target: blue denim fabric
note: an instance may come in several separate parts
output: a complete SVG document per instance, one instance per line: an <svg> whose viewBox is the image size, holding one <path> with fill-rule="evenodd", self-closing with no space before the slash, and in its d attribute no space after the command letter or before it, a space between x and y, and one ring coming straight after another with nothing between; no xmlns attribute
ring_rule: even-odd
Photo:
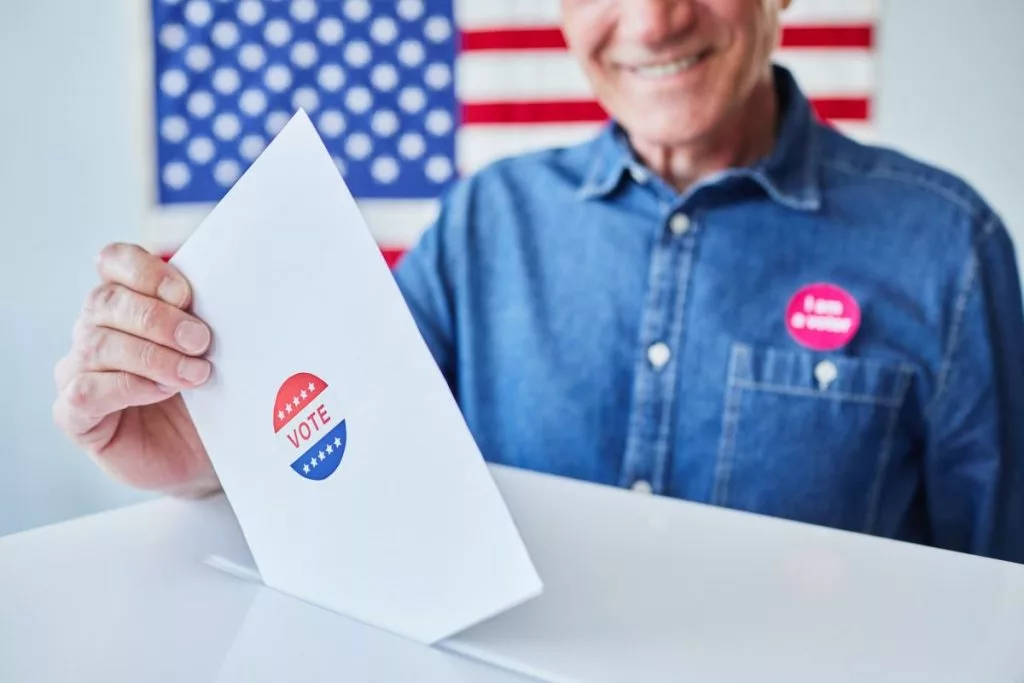
<svg viewBox="0 0 1024 683"><path fill-rule="evenodd" d="M680 194L641 166L614 122L588 143L504 160L459 183L446 197L439 216L395 272L399 285L487 460L622 487L644 479L659 494L1015 561L1024 561L1024 323L1017 267L1008 233L993 210L962 180L897 153L856 143L816 121L807 100L786 70L774 68L783 113L775 148L761 163L720 173ZM862 324L852 342L837 351L817 352L798 344L786 328L788 300L807 283L832 282L854 296L862 309ZM834 363L835 380L822 385L814 374L823 359ZM688 231L670 229L677 213L689 217ZM660 341L670 353L650 356L649 348Z"/></svg>

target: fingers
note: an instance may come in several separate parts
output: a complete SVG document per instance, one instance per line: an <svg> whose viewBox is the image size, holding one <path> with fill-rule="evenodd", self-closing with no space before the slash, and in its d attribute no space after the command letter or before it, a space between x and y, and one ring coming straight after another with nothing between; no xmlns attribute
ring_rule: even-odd
<svg viewBox="0 0 1024 683"><path fill-rule="evenodd" d="M117 283L104 283L92 291L87 300L75 329L75 347L91 334L92 328L101 327L118 330L187 355L199 355L207 351L211 338L209 328L195 317L164 301L136 291ZM115 365L114 369L126 369Z"/></svg>
<svg viewBox="0 0 1024 683"><path fill-rule="evenodd" d="M68 380L76 373L87 372L126 371L162 385L172 392L201 384L207 380L211 371L210 363L205 359L191 357L156 343L111 328L91 326L81 333L75 345L75 356L67 362L67 368L59 362L58 369Z"/></svg>
<svg viewBox="0 0 1024 683"><path fill-rule="evenodd" d="M108 416L131 406L146 405L165 400L172 394L153 381L122 371L110 372L83 372L75 374L60 392L54 406L54 420L64 431L76 437L87 434Z"/></svg>
<svg viewBox="0 0 1024 683"><path fill-rule="evenodd" d="M156 256L136 245L118 243L107 246L101 251L97 261L97 270L105 283L118 284L148 297L159 299L177 308L185 308L191 300L191 289L186 279L172 266Z"/></svg>

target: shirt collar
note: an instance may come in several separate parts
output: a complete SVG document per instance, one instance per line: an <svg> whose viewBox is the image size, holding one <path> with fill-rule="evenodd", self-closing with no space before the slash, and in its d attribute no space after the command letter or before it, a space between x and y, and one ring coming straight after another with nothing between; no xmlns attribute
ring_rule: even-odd
<svg viewBox="0 0 1024 683"><path fill-rule="evenodd" d="M780 65L773 65L776 90L779 98L781 117L775 144L771 153L763 160L749 167L728 170L701 184L716 183L730 177L746 176L759 183L770 197L777 202L795 209L813 211L821 207L821 194L819 172L820 150L815 117L810 103L788 70ZM590 162L578 192L579 198L586 199L607 196L616 186L626 171L636 174L651 173L644 169L630 147L625 132L617 122L611 121L591 144Z"/></svg>

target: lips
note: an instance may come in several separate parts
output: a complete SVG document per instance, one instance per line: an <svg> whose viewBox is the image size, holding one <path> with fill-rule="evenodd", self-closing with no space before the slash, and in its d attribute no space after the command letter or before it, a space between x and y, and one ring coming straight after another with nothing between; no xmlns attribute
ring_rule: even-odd
<svg viewBox="0 0 1024 683"><path fill-rule="evenodd" d="M654 80L666 78L680 74L692 69L700 63L711 53L708 49L695 54L666 61L661 61L633 66L623 66L626 70L643 78Z"/></svg>

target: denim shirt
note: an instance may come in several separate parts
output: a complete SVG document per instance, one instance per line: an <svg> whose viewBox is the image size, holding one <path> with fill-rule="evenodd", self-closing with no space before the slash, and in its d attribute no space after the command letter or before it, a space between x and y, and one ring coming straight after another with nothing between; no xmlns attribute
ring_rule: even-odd
<svg viewBox="0 0 1024 683"><path fill-rule="evenodd" d="M819 122L789 71L774 67L781 117L774 151L759 163L718 173L679 193L641 165L614 121L589 143L505 159L458 183L444 198L438 218L398 266L395 276L426 343L444 374L487 461L676 497L820 525L1024 562L1024 323L1017 267L1009 235L992 209L962 180L890 150L860 145ZM860 323L853 338L837 349L809 348L791 330L786 308L795 295L814 282L842 288L859 305Z"/></svg>

